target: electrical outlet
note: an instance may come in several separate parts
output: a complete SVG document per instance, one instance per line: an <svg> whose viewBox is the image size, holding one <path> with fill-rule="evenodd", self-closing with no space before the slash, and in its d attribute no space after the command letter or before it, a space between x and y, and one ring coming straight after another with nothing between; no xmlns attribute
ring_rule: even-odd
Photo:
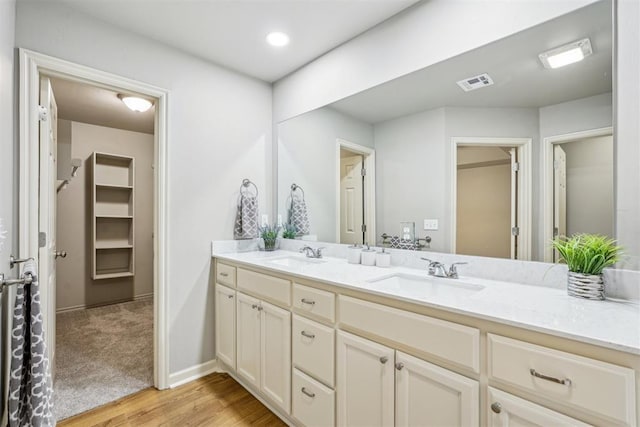
<svg viewBox="0 0 640 427"><path fill-rule="evenodd" d="M268 215L263 213L261 221L261 226L264 227L268 225Z"/></svg>
<svg viewBox="0 0 640 427"><path fill-rule="evenodd" d="M424 222L424 230L438 230L438 220L436 219L425 219Z"/></svg>

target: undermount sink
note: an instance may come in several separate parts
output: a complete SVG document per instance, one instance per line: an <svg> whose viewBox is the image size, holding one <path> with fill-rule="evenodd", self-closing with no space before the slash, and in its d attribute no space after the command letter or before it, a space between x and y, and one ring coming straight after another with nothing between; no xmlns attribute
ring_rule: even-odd
<svg viewBox="0 0 640 427"><path fill-rule="evenodd" d="M476 292L481 291L484 287L479 285L463 283L455 279L440 278L434 277L427 277L401 273L395 273L390 275L368 281L370 289L376 291L409 298L421 299L436 296L469 296Z"/></svg>
<svg viewBox="0 0 640 427"><path fill-rule="evenodd" d="M296 268L306 267L307 266L321 264L327 261L322 259L311 258L300 256L285 256L287 257L276 258L272 259L266 262L268 263L276 265L283 267Z"/></svg>

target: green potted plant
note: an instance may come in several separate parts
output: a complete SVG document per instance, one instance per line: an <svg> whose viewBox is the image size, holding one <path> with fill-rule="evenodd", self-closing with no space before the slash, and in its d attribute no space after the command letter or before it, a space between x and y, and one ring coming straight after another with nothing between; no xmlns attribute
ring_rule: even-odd
<svg viewBox="0 0 640 427"><path fill-rule="evenodd" d="M621 257L622 249L615 240L605 236L593 234L576 234L568 238L564 237L556 238L552 243L553 247L558 251L562 259L568 266L568 294L572 296L590 299L605 299L603 272L604 268L614 265Z"/></svg>
<svg viewBox="0 0 640 427"><path fill-rule="evenodd" d="M295 239L296 237L296 231L295 227L291 224L285 224L283 228L282 237L285 239Z"/></svg>
<svg viewBox="0 0 640 427"><path fill-rule="evenodd" d="M278 239L278 235L281 227L275 224L271 225L267 224L267 225L259 227L260 236L264 243L264 251L272 251L276 249Z"/></svg>

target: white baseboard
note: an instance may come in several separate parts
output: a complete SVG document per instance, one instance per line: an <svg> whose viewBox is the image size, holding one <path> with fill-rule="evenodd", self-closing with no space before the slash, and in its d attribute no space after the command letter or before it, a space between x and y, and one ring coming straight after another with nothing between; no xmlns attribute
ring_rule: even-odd
<svg viewBox="0 0 640 427"><path fill-rule="evenodd" d="M67 307L60 308L56 309L56 313L62 313L81 310L100 307L108 305L116 304L125 302L146 300L153 299L153 293L147 293L138 295L137 295L130 299L125 299L102 303L98 304L88 305L79 305Z"/></svg>
<svg viewBox="0 0 640 427"><path fill-rule="evenodd" d="M219 366L217 359L215 359L174 373L169 374L169 388L174 388L205 376L215 372L224 372L226 371Z"/></svg>

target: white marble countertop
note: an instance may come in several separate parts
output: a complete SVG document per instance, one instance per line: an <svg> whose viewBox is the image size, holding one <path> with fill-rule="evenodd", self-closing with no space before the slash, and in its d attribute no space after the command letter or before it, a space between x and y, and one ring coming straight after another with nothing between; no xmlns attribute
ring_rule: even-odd
<svg viewBox="0 0 640 427"><path fill-rule="evenodd" d="M272 252L251 251L247 252L221 253L213 252L214 257L267 270L322 282L337 286L394 298L400 300L553 335L617 350L640 355L640 306L638 302L612 299L601 301L590 301L568 296L566 290L461 276L459 280L428 277L426 270L395 266L385 268L348 264L345 259L325 257L323 262L294 267L273 264L274 259L286 257L305 257L297 252L279 250ZM375 280L398 273L432 280L437 290L428 285L407 290L381 290ZM469 284L477 285L483 288L472 292L462 292L459 288Z"/></svg>

